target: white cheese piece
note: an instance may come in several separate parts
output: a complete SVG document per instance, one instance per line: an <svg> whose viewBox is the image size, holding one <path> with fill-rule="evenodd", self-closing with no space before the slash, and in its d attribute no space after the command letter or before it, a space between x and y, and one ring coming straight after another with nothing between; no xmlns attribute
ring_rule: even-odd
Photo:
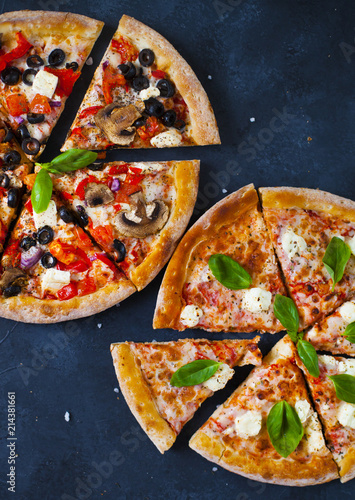
<svg viewBox="0 0 355 500"><path fill-rule="evenodd" d="M236 433L241 437L246 439L252 436L258 435L261 429L262 423L262 416L260 412L254 411L248 411L240 416L236 416L234 425Z"/></svg>
<svg viewBox="0 0 355 500"><path fill-rule="evenodd" d="M70 282L70 271L63 271L52 268L46 270L43 274L41 283L43 291L48 290L56 291L69 284Z"/></svg>
<svg viewBox="0 0 355 500"><path fill-rule="evenodd" d="M93 223L94 226L103 225L107 224L108 222L109 215L107 206L99 206L97 207L86 207L85 209L87 213L87 214L91 219ZM79 206L81 202L78 202Z"/></svg>
<svg viewBox="0 0 355 500"><path fill-rule="evenodd" d="M121 210L126 210L126 211L131 209L131 205L130 205L126 203L119 203L119 204L121 208Z"/></svg>
<svg viewBox="0 0 355 500"><path fill-rule="evenodd" d="M180 316L181 322L186 326L191 328L192 327L196 326L199 322L200 318L203 316L203 312L198 306L192 305L188 305L183 308L183 309Z"/></svg>
<svg viewBox="0 0 355 500"><path fill-rule="evenodd" d="M338 369L339 372L342 373L349 375L355 376L355 359L343 359L345 360L339 362Z"/></svg>
<svg viewBox="0 0 355 500"><path fill-rule="evenodd" d="M34 210L33 213L33 217L36 229L39 229L44 226L47 225L53 228L57 223L57 211L55 202L51 199L47 208L44 212L38 213L37 214Z"/></svg>
<svg viewBox="0 0 355 500"><path fill-rule="evenodd" d="M234 370L227 365L228 364L223 363L219 367L214 375L209 379L202 384L204 387L208 388L214 392L224 388L227 382L232 378L234 374Z"/></svg>
<svg viewBox="0 0 355 500"><path fill-rule="evenodd" d="M338 368L339 362L333 357L329 355L319 355L318 358L319 362L325 366L327 370L338 370Z"/></svg>
<svg viewBox="0 0 355 500"><path fill-rule="evenodd" d="M32 90L36 93L40 94L48 98L52 98L57 86L58 80L57 76L43 70L39 70L35 76L33 81Z"/></svg>
<svg viewBox="0 0 355 500"><path fill-rule="evenodd" d="M151 145L158 148L170 147L174 147L178 146L181 142L182 138L181 134L176 130L174 129L169 129L169 130L161 133L153 137L150 141Z"/></svg>
<svg viewBox="0 0 355 500"><path fill-rule="evenodd" d="M146 100L152 97L156 97L160 95L160 92L158 88L150 86L150 87L147 88L140 91L139 94L139 98L143 100Z"/></svg>
<svg viewBox="0 0 355 500"><path fill-rule="evenodd" d="M282 236L282 241L281 241L283 249L291 260L296 254L300 254L308 247L303 237L297 235L289 226Z"/></svg>
<svg viewBox="0 0 355 500"><path fill-rule="evenodd" d="M307 443L308 453L314 453L320 451L325 448L325 444L323 435L320 424L315 413L313 412L309 419L308 424L305 429L305 436Z"/></svg>
<svg viewBox="0 0 355 500"><path fill-rule="evenodd" d="M346 239L346 243L347 243L351 250L351 252L354 256L355 254L355 236L351 237L353 238L348 238Z"/></svg>
<svg viewBox="0 0 355 500"><path fill-rule="evenodd" d="M346 302L339 308L339 312L343 320L347 322L347 323L351 323L355 321L355 305L353 302L349 301L347 302Z"/></svg>
<svg viewBox="0 0 355 500"><path fill-rule="evenodd" d="M339 406L337 413L337 419L339 423L345 427L350 427L355 430L355 405L342 401Z"/></svg>
<svg viewBox="0 0 355 500"><path fill-rule="evenodd" d="M140 169L142 174L145 174L155 172L159 172L163 170L167 167L166 163L162 162L161 163L157 162L150 162L142 163L138 162L131 165L131 167L135 169Z"/></svg>
<svg viewBox="0 0 355 500"><path fill-rule="evenodd" d="M257 288L253 288L245 290L242 301L242 308L247 310L253 313L257 313L259 312L266 311L270 308L272 296L271 292L255 287Z"/></svg>
<svg viewBox="0 0 355 500"><path fill-rule="evenodd" d="M298 400L295 405L295 409L299 417L302 424L305 424L310 416L311 416L313 412L311 406L307 400Z"/></svg>

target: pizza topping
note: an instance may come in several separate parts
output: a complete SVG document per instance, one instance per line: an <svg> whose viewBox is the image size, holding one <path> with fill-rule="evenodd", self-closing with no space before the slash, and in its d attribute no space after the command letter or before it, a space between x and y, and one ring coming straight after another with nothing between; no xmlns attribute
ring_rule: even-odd
<svg viewBox="0 0 355 500"><path fill-rule="evenodd" d="M8 207L12 208L16 208L18 205L20 198L20 193L19 188L13 187L15 188L11 188L8 192L8 199L7 201Z"/></svg>
<svg viewBox="0 0 355 500"><path fill-rule="evenodd" d="M307 245L303 237L298 235L293 231L291 227L288 227L284 233L282 237L282 246L285 252L289 258L291 260L295 255L299 255L303 253L306 249Z"/></svg>
<svg viewBox="0 0 355 500"><path fill-rule="evenodd" d="M6 189L8 188L10 184L10 180L7 174L4 173L0 173L0 187Z"/></svg>
<svg viewBox="0 0 355 500"><path fill-rule="evenodd" d="M50 72L43 70L39 70L37 74L36 74L34 78L32 87L34 91L40 94L49 98L52 98L56 89L58 82L59 78L54 74Z"/></svg>
<svg viewBox="0 0 355 500"><path fill-rule="evenodd" d="M122 145L127 144L127 137L123 137L120 133L132 125L136 119L142 115L132 103L127 106L121 106L116 103L112 103L97 112L94 118L97 125L111 142L115 144L120 144ZM129 142L133 141L133 136L128 138Z"/></svg>
<svg viewBox="0 0 355 500"><path fill-rule="evenodd" d="M21 32L20 30L16 35L17 46L9 52L5 54L0 55L0 72L4 69L8 63L25 55L32 46L27 40Z"/></svg>
<svg viewBox="0 0 355 500"><path fill-rule="evenodd" d="M78 70L79 66L77 62L75 61L74 61L70 63L66 63L66 69L72 69L74 72ZM88 65L88 62L87 63Z"/></svg>
<svg viewBox="0 0 355 500"><path fill-rule="evenodd" d="M149 88L149 81L147 77L142 75L140 75L133 78L132 83L132 87L135 91L139 92L145 89Z"/></svg>
<svg viewBox="0 0 355 500"><path fill-rule="evenodd" d="M247 310L253 313L258 313L262 311L267 311L270 307L272 298L272 294L268 291L257 287L245 290L242 301L242 308Z"/></svg>
<svg viewBox="0 0 355 500"><path fill-rule="evenodd" d="M38 232L37 237L39 244L44 245L49 243L53 240L54 234L54 232L52 228L48 225L43 225Z"/></svg>
<svg viewBox="0 0 355 500"><path fill-rule="evenodd" d="M299 417L296 411L287 401L283 400L275 404L270 411L267 418L267 430L272 444L275 449L282 457L286 458L296 449L304 434L304 430Z"/></svg>
<svg viewBox="0 0 355 500"><path fill-rule="evenodd" d="M118 67L125 78L127 80L132 80L136 75L136 69L135 65L131 62L130 61L125 64L122 64L118 65Z"/></svg>
<svg viewBox="0 0 355 500"><path fill-rule="evenodd" d="M222 363L214 360L208 359L198 359L183 365L176 371L173 374L170 380L171 386L176 387L189 387L202 384L211 378L215 374Z"/></svg>
<svg viewBox="0 0 355 500"><path fill-rule="evenodd" d="M214 375L207 380L208 381L203 382L203 386L209 389L214 392L215 392L224 388L228 381L232 378L234 374L234 370L224 363L221 363Z"/></svg>
<svg viewBox="0 0 355 500"><path fill-rule="evenodd" d="M160 90L155 87L150 86L150 87L147 88L140 91L139 94L139 98L143 100L144 101L150 99L148 98L153 98L159 96L160 94Z"/></svg>
<svg viewBox="0 0 355 500"><path fill-rule="evenodd" d="M9 112L10 115L14 117L19 117L23 114L25 114L29 111L28 104L26 97L22 94L18 93L14 93L6 96L6 102Z"/></svg>
<svg viewBox="0 0 355 500"><path fill-rule="evenodd" d="M44 291L48 290L53 291L57 291L70 283L70 271L63 271L52 268L46 270L43 274L41 278L41 282L42 290Z"/></svg>
<svg viewBox="0 0 355 500"><path fill-rule="evenodd" d="M339 406L337 412L337 419L340 424L345 427L350 427L355 430L355 405L342 401Z"/></svg>
<svg viewBox="0 0 355 500"><path fill-rule="evenodd" d="M241 437L245 439L258 435L261 429L262 425L262 415L259 411L250 410L236 417L234 423L234 429L237 434Z"/></svg>
<svg viewBox="0 0 355 500"><path fill-rule="evenodd" d="M163 132L153 137L150 141L151 145L158 148L169 147L176 147L180 144L182 140L182 136L181 135L177 130L172 129L165 132Z"/></svg>
<svg viewBox="0 0 355 500"><path fill-rule="evenodd" d="M85 187L85 201L89 207L94 207L102 205L106 205L114 200L114 196L112 191L106 184L100 183L88 183Z"/></svg>
<svg viewBox="0 0 355 500"><path fill-rule="evenodd" d="M30 246L32 247L28 250L21 253L20 267L23 269L28 269L34 266L40 259L42 257L43 251L40 247L34 246Z"/></svg>
<svg viewBox="0 0 355 500"><path fill-rule="evenodd" d="M12 150L5 154L4 159L3 159L5 163L6 167L6 170L14 170L15 167L20 164L21 160L21 156L19 152L15 150Z"/></svg>
<svg viewBox="0 0 355 500"><path fill-rule="evenodd" d="M21 77L21 71L17 68L13 66L10 66L6 68L1 72L1 79L3 83L10 86L18 84L19 81Z"/></svg>
<svg viewBox="0 0 355 500"><path fill-rule="evenodd" d="M197 326L199 322L201 317L203 316L203 312L198 306L190 305L186 305L183 309L180 315L180 319L182 323L186 326L190 328Z"/></svg>
<svg viewBox="0 0 355 500"><path fill-rule="evenodd" d="M30 68L25 70L22 75L22 80L25 85L32 86L34 78L37 73L37 70L33 69Z"/></svg>
<svg viewBox="0 0 355 500"><path fill-rule="evenodd" d="M6 297L20 294L21 288L24 284L26 280L26 276L24 272L18 268L12 267L13 268L6 269L2 276L0 280L0 287Z"/></svg>
<svg viewBox="0 0 355 500"><path fill-rule="evenodd" d="M70 223L74 222L74 217L70 210L66 207L63 205L59 207L58 212L59 215L62 220L66 223Z"/></svg>
<svg viewBox="0 0 355 500"><path fill-rule="evenodd" d="M51 200L50 201L46 210L40 213L36 213L36 211L34 211L33 216L34 222L36 229L40 229L44 226L48 227L49 226L55 226L57 222L57 210L56 206L55 201Z"/></svg>
<svg viewBox="0 0 355 500"><path fill-rule="evenodd" d="M163 115L164 111L164 105L158 100L153 97L151 97L144 102L145 106L145 110L148 115L153 116L160 117Z"/></svg>
<svg viewBox="0 0 355 500"><path fill-rule="evenodd" d="M116 239L114 239L113 244L115 251L116 255L115 257L115 261L118 263L122 262L125 259L126 255L126 250L125 246L120 240Z"/></svg>
<svg viewBox="0 0 355 500"><path fill-rule="evenodd" d="M170 81L166 79L162 79L157 82L156 86L159 90L160 92L160 96L164 98L168 98L173 97L175 92L175 88L171 81Z"/></svg>
<svg viewBox="0 0 355 500"><path fill-rule="evenodd" d="M27 251L32 247L36 246L36 240L35 238L30 236L27 236L23 238L20 243L20 248L24 250L25 251Z"/></svg>
<svg viewBox="0 0 355 500"><path fill-rule="evenodd" d="M57 66L61 65L64 61L66 56L64 51L62 49L58 48L56 49L55 49L49 54L48 59L48 64L51 66Z"/></svg>
<svg viewBox="0 0 355 500"><path fill-rule="evenodd" d="M40 144L38 140L34 138L30 137L25 139L21 142L21 144L22 150L28 155L35 155L39 152L40 148Z"/></svg>
<svg viewBox="0 0 355 500"><path fill-rule="evenodd" d="M305 428L304 433L307 444L308 452L311 453L316 453L325 449L325 444L323 435L320 423L314 411L310 416L306 427Z"/></svg>
<svg viewBox="0 0 355 500"><path fill-rule="evenodd" d="M44 65L44 61L43 60L39 55L35 54L36 55L32 55L27 58L26 63L30 68L38 68L43 65Z"/></svg>
<svg viewBox="0 0 355 500"><path fill-rule="evenodd" d="M30 124L35 124L42 123L44 120L45 119L44 114L32 113L32 112L27 114L27 119Z"/></svg>
<svg viewBox="0 0 355 500"><path fill-rule="evenodd" d="M346 242L349 247L350 247L351 251L352 254L355 255L355 236L352 237L347 239Z"/></svg>
<svg viewBox="0 0 355 500"><path fill-rule="evenodd" d="M170 109L163 114L161 118L162 122L166 127L170 127L174 126L177 117L176 112L172 109Z"/></svg>
<svg viewBox="0 0 355 500"><path fill-rule="evenodd" d="M248 288L252 283L252 279L248 272L237 262L227 255L221 254L213 254L208 261L208 265L214 276L219 282L227 288L233 290Z"/></svg>
<svg viewBox="0 0 355 500"><path fill-rule="evenodd" d="M147 67L151 66L153 63L155 59L155 57L154 52L150 49L146 48L142 50L141 50L138 57L139 57L139 61L142 66Z"/></svg>
<svg viewBox="0 0 355 500"><path fill-rule="evenodd" d="M339 309L339 312L341 316L347 323L351 323L355 321L355 303L348 301L349 302L345 302Z"/></svg>
<svg viewBox="0 0 355 500"><path fill-rule="evenodd" d="M351 249L341 238L337 237L333 237L328 245L324 256L322 260L323 263L331 277L333 282L332 290L333 292L335 288L335 284L339 282L342 279L346 265L351 255Z"/></svg>
<svg viewBox="0 0 355 500"><path fill-rule="evenodd" d="M355 360L353 359L343 359L343 361L340 361L338 365L338 369L339 373L344 373L350 375L355 376Z"/></svg>
<svg viewBox="0 0 355 500"><path fill-rule="evenodd" d="M311 406L307 400L298 400L295 404L295 409L297 413L302 424L305 424L308 420L311 415L312 415L313 411L311 407Z"/></svg>

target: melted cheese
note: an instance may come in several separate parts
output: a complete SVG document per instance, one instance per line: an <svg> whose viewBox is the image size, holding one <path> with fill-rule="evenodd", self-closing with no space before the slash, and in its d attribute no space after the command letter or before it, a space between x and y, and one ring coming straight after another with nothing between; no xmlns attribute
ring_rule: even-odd
<svg viewBox="0 0 355 500"><path fill-rule="evenodd" d="M299 417L302 424L306 423L313 412L312 408L307 400L298 400L295 405L295 409Z"/></svg>
<svg viewBox="0 0 355 500"><path fill-rule="evenodd" d="M342 401L339 406L337 412L337 418L340 424L345 427L350 427L355 430L355 405Z"/></svg>
<svg viewBox="0 0 355 500"><path fill-rule="evenodd" d="M253 436L257 436L261 430L262 422L262 416L261 412L254 411L250 410L241 415L236 417L235 420L234 425L236 433L241 437L246 439Z"/></svg>
<svg viewBox="0 0 355 500"><path fill-rule="evenodd" d="M161 133L153 137L150 141L151 145L158 148L171 147L178 147L182 140L182 137L180 133L175 129L169 129L169 130Z"/></svg>
<svg viewBox="0 0 355 500"><path fill-rule="evenodd" d="M242 302L242 307L247 310L253 313L257 313L262 311L266 311L270 308L272 297L271 292L264 290L260 288L252 288L244 291L244 294Z"/></svg>
<svg viewBox="0 0 355 500"><path fill-rule="evenodd" d="M219 367L215 374L209 379L202 384L205 387L215 392L219 390L224 388L228 381L232 378L234 374L234 370L227 365L228 364L223 363Z"/></svg>
<svg viewBox="0 0 355 500"><path fill-rule="evenodd" d="M284 233L282 237L282 246L289 259L292 259L296 254L298 255L302 253L307 248L307 244L302 236L298 236L292 229L293 228L288 227Z"/></svg>
<svg viewBox="0 0 355 500"><path fill-rule="evenodd" d="M203 315L203 311L197 306L192 305L188 305L183 308L180 317L181 322L186 326L191 328L198 325L200 319Z"/></svg>
<svg viewBox="0 0 355 500"><path fill-rule="evenodd" d="M57 212L56 203L52 200L51 199L47 208L44 212L38 213L37 214L34 210L33 213L33 217L36 229L40 229L42 227L47 225L51 227L52 229L57 223Z"/></svg>
<svg viewBox="0 0 355 500"><path fill-rule="evenodd" d="M351 323L355 321L355 303L349 301L345 303L339 308L339 312L341 316L347 323Z"/></svg>

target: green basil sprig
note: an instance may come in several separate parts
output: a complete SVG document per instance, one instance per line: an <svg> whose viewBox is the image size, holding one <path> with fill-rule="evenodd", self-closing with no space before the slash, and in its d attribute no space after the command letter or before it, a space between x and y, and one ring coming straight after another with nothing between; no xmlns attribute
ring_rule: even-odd
<svg viewBox="0 0 355 500"><path fill-rule="evenodd" d="M335 387L336 395L339 399L348 403L355 404L355 377L351 375L345 374L341 374L337 375L329 376L332 381Z"/></svg>
<svg viewBox="0 0 355 500"><path fill-rule="evenodd" d="M324 256L322 260L327 270L331 277L333 282L332 290L333 292L335 288L335 284L339 282L342 279L346 265L351 255L351 249L341 238L337 237L333 237L328 245Z"/></svg>
<svg viewBox="0 0 355 500"><path fill-rule="evenodd" d="M61 154L48 163L36 163L36 165L41 167L41 169L38 173L35 180L31 195L31 200L33 208L36 213L44 212L48 207L51 198L53 187L52 179L48 173L59 174L77 170L86 167L95 161L97 157L97 153L90 151L75 149L71 149Z"/></svg>
<svg viewBox="0 0 355 500"><path fill-rule="evenodd" d="M233 290L244 289L249 288L252 282L252 279L248 272L237 262L227 255L221 254L214 254L209 258L208 265L214 276L219 282L227 288Z"/></svg>
<svg viewBox="0 0 355 500"><path fill-rule="evenodd" d="M296 449L304 434L304 430L301 421L295 409L290 404L285 401L280 401L273 406L270 411L267 418L267 430L272 444L275 449L282 457L286 458Z"/></svg>
<svg viewBox="0 0 355 500"><path fill-rule="evenodd" d="M179 387L183 387L197 385L203 383L214 375L219 367L222 363L211 360L205 359L199 359L186 364L182 366L175 372L171 378L170 383L172 386Z"/></svg>
<svg viewBox="0 0 355 500"><path fill-rule="evenodd" d="M344 332L340 335L345 336L346 340L347 340L352 343L355 343L355 322L353 322L348 325L347 326Z"/></svg>
<svg viewBox="0 0 355 500"><path fill-rule="evenodd" d="M298 332L299 322L299 317L297 309L292 299L279 294L277 294L274 303L274 313L276 317L286 329L291 339L296 345L299 356L305 366L310 374L312 376L318 378L320 373L319 370L318 357L315 349L311 343L303 339L304 336L304 332Z"/></svg>

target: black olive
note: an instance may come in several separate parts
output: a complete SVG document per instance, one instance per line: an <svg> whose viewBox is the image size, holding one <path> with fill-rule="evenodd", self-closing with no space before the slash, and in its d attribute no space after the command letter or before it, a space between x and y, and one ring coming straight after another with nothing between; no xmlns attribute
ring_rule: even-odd
<svg viewBox="0 0 355 500"><path fill-rule="evenodd" d="M143 76L138 76L132 79L132 86L135 91L140 91L149 87L149 81L147 77Z"/></svg>
<svg viewBox="0 0 355 500"><path fill-rule="evenodd" d="M8 129L4 129L8 131L7 132L2 142L7 143L5 142L10 142L14 137L14 135L12 131L13 130Z"/></svg>
<svg viewBox="0 0 355 500"><path fill-rule="evenodd" d="M164 125L168 127L172 127L174 124L176 120L176 112L173 110L171 109L167 111L162 115L161 119Z"/></svg>
<svg viewBox="0 0 355 500"><path fill-rule="evenodd" d="M42 227L41 227L39 231L38 230L37 238L38 242L43 245L50 243L53 239L54 235L54 231L53 230L50 226L46 225Z"/></svg>
<svg viewBox="0 0 355 500"><path fill-rule="evenodd" d="M71 69L75 72L79 67L78 63L74 61L70 63L66 63L66 69Z"/></svg>
<svg viewBox="0 0 355 500"><path fill-rule="evenodd" d="M78 213L78 217L80 226L85 227L89 222L89 218L87 212L86 212L84 207L80 205L79 204L76 208L76 209Z"/></svg>
<svg viewBox="0 0 355 500"><path fill-rule="evenodd" d="M100 162L94 162L88 166L88 169L92 171L99 171L103 169L104 163Z"/></svg>
<svg viewBox="0 0 355 500"><path fill-rule="evenodd" d="M48 59L48 64L51 66L57 66L61 65L64 61L66 56L63 50L61 49L55 49L49 54Z"/></svg>
<svg viewBox="0 0 355 500"><path fill-rule="evenodd" d="M0 173L0 187L7 189L8 188L10 184L10 180L8 176L4 173Z"/></svg>
<svg viewBox="0 0 355 500"><path fill-rule="evenodd" d="M61 218L65 223L69 223L73 222L74 218L71 212L63 205L59 207L58 211L59 215Z"/></svg>
<svg viewBox="0 0 355 500"><path fill-rule="evenodd" d="M31 247L36 246L36 239L32 237L28 236L27 236L22 239L20 244L20 248L26 251L30 249Z"/></svg>
<svg viewBox="0 0 355 500"><path fill-rule="evenodd" d="M20 195L19 189L17 188L11 188L8 192L8 199L7 203L10 208L15 208L18 206Z"/></svg>
<svg viewBox="0 0 355 500"><path fill-rule="evenodd" d="M13 170L15 167L21 163L21 156L19 152L15 150L12 150L4 155L5 168L9 170Z"/></svg>
<svg viewBox="0 0 355 500"><path fill-rule="evenodd" d="M115 257L116 262L121 262L125 259L126 255L126 250L125 246L120 240L116 239L114 239L113 243L114 249L115 249L117 253Z"/></svg>
<svg viewBox="0 0 355 500"><path fill-rule="evenodd" d="M34 69L27 69L23 72L22 76L22 80L26 85L31 86L33 85L33 80L38 71Z"/></svg>
<svg viewBox="0 0 355 500"><path fill-rule="evenodd" d="M21 72L18 68L11 66L10 66L6 68L1 72L1 78L2 82L8 85L16 85L19 81L21 76Z"/></svg>
<svg viewBox="0 0 355 500"><path fill-rule="evenodd" d="M120 64L118 67L125 78L126 80L130 80L134 78L136 75L136 68L133 64L132 62L128 62L125 64Z"/></svg>
<svg viewBox="0 0 355 500"><path fill-rule="evenodd" d="M45 268L47 269L55 267L57 263L57 259L49 252L45 252L41 258L41 265Z"/></svg>
<svg viewBox="0 0 355 500"><path fill-rule="evenodd" d="M3 296L6 297L10 297L17 296L21 291L21 287L20 285L12 284L14 285L10 285L3 290Z"/></svg>
<svg viewBox="0 0 355 500"><path fill-rule="evenodd" d="M162 79L157 82L156 86L159 90L160 92L160 96L165 98L169 98L173 96L175 92L175 90L174 86L170 81L166 79Z"/></svg>
<svg viewBox="0 0 355 500"><path fill-rule="evenodd" d="M44 116L43 114L29 113L27 115L27 119L30 124L35 124L42 123L44 120Z"/></svg>
<svg viewBox="0 0 355 500"><path fill-rule="evenodd" d="M151 66L153 64L155 57L154 52L150 49L144 49L140 51L139 56L139 62L140 62L142 66L147 67Z"/></svg>
<svg viewBox="0 0 355 500"><path fill-rule="evenodd" d="M133 127L132 130L122 130L120 133L121 136L130 136L134 134L135 133L135 129Z"/></svg>
<svg viewBox="0 0 355 500"><path fill-rule="evenodd" d="M174 128L175 128L181 132L185 129L186 124L184 120L176 120L174 124Z"/></svg>
<svg viewBox="0 0 355 500"><path fill-rule="evenodd" d="M44 63L43 59L40 56L36 55L32 55L28 57L26 61L28 67L29 66L31 68L37 68L45 64Z"/></svg>
<svg viewBox="0 0 355 500"><path fill-rule="evenodd" d="M133 126L137 128L141 127L145 125L147 117L143 116L139 118L133 123Z"/></svg>
<svg viewBox="0 0 355 500"><path fill-rule="evenodd" d="M39 152L40 148L40 144L38 140L34 138L30 137L25 139L24 139L21 144L22 149L26 154L31 155L35 155Z"/></svg>
<svg viewBox="0 0 355 500"><path fill-rule="evenodd" d="M21 141L25 139L30 137L30 134L26 126L26 125L23 124L18 127L17 132L19 136Z"/></svg>
<svg viewBox="0 0 355 500"><path fill-rule="evenodd" d="M148 115L153 116L159 117L163 115L164 111L164 106L161 102L156 99L152 97L145 101L144 100L145 106L145 111L146 111Z"/></svg>

